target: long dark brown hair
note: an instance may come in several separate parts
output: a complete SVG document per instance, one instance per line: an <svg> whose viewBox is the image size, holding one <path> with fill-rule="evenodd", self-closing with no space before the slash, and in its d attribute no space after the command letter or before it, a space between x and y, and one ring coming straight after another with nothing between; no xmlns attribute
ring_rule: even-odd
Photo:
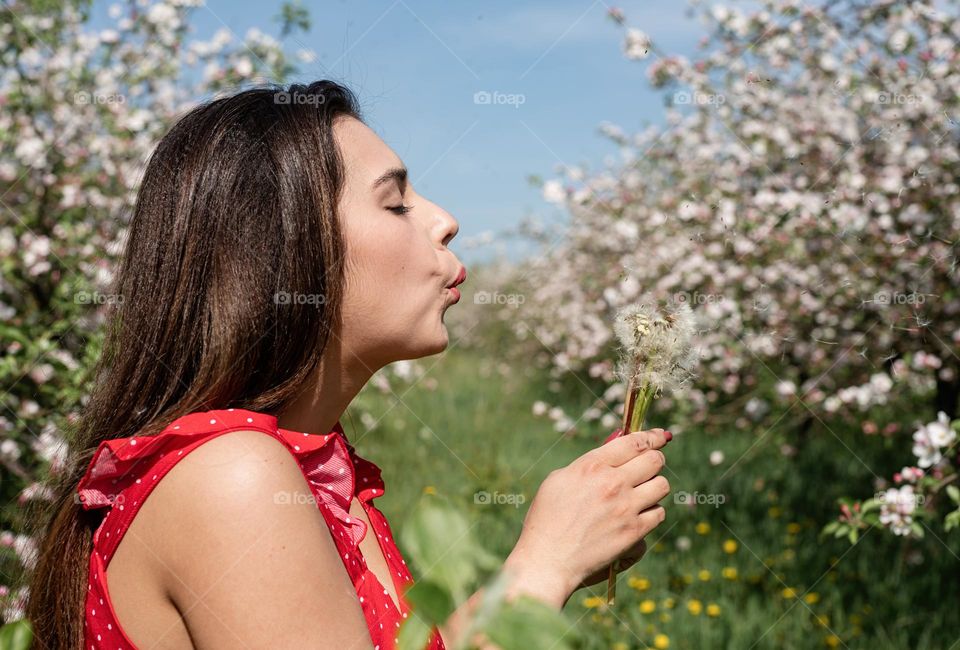
<svg viewBox="0 0 960 650"><path fill-rule="evenodd" d="M194 411L234 407L276 413L292 401L319 361L331 334L339 325L346 253L336 209L344 179L343 161L333 135L333 122L339 115L361 119L358 101L350 89L329 80L303 85L257 87L202 104L181 117L158 144L146 167L131 219L128 238L116 278L102 354L95 371L91 395L70 438L71 458L56 487L50 511L41 519L37 562L32 573L26 615L32 622L38 648L82 648L84 608L93 533L103 515L84 510L74 494L98 444L105 439L159 433L171 420ZM307 301L288 298L297 294L324 297Z"/></svg>

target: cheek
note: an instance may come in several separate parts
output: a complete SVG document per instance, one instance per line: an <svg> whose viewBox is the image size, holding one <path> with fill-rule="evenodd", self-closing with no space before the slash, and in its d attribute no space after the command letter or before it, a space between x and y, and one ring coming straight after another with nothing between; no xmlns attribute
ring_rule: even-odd
<svg viewBox="0 0 960 650"><path fill-rule="evenodd" d="M435 274L436 256L424 238L418 233L415 224L402 221L388 214L373 227L368 221L367 227L350 233L344 315L367 323L383 332L393 329L392 325L402 327L422 316L436 300L439 290L431 292L438 285Z"/></svg>

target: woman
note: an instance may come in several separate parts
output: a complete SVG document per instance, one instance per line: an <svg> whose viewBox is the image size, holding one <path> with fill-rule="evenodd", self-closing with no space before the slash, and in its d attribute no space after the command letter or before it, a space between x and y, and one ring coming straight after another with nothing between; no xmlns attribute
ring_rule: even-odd
<svg viewBox="0 0 960 650"><path fill-rule="evenodd" d="M459 227L453 216L415 191L398 156L361 121L356 99L346 87L325 80L305 86L252 89L202 105L186 114L160 142L144 172L117 281L117 295L94 388L72 445L77 455L62 487L43 542L27 609L41 648L392 647L396 629L409 612L401 590L412 581L383 516L371 501L384 491L377 466L355 455L338 419L374 372L391 362L437 354L449 344L442 315L456 300L466 271L447 247ZM670 432L655 430L619 437L549 475L531 504L520 539L505 563L511 574L510 598L526 592L560 609L574 589L604 580L610 562L624 568L644 554L643 537L664 519L657 502L669 492L660 451ZM478 599L476 594L432 638L433 649L458 636Z"/></svg>

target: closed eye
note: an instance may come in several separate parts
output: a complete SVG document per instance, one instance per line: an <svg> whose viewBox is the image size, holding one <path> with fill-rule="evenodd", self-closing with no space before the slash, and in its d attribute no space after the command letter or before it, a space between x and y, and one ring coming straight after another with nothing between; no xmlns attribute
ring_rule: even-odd
<svg viewBox="0 0 960 650"><path fill-rule="evenodd" d="M394 213L398 215L404 215L408 213L414 206L399 205L399 206L388 207L387 209Z"/></svg>

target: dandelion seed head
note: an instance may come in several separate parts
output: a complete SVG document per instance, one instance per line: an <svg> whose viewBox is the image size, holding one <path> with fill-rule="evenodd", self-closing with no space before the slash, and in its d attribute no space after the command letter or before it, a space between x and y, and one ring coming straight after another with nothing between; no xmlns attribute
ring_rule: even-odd
<svg viewBox="0 0 960 650"><path fill-rule="evenodd" d="M635 385L648 385L655 389L655 394L681 387L692 378L697 356L692 344L695 326L693 314L688 304L669 301L660 301L645 295L640 301L621 308L615 316L613 328L620 345L620 357L616 365L615 371L619 379L626 383L632 380Z"/></svg>

